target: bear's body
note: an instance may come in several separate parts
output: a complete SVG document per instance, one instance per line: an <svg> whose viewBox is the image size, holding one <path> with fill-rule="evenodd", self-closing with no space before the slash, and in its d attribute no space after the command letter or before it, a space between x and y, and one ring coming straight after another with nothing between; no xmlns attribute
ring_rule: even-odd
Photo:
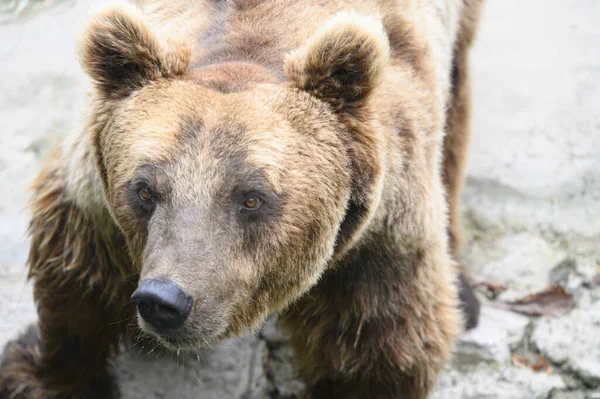
<svg viewBox="0 0 600 399"><path fill-rule="evenodd" d="M141 10L118 7L102 12L92 21L81 43L82 64L95 84L87 126L50 159L34 184L30 264L39 314L39 333L33 330L8 346L0 368L0 398L106 398L117 393L108 365L122 336L130 336L137 305L140 329L169 348L194 347L257 328L270 313L280 313L281 325L289 331L309 398L425 398L450 355L453 339L462 330L453 254L460 243L458 211L469 130L468 54L480 8L480 0L313 1L307 0L139 1ZM146 306L160 293L146 291L167 281L190 308L171 301L166 305L185 319L182 325ZM469 290L460 295L469 306Z"/></svg>

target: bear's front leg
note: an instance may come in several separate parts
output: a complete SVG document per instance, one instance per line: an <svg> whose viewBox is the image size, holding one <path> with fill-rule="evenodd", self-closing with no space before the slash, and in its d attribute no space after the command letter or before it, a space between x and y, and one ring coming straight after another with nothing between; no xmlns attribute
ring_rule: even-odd
<svg viewBox="0 0 600 399"><path fill-rule="evenodd" d="M399 244L383 237L372 236L357 249L351 250L346 259L325 275L321 282L280 318L281 323L289 332L301 373L307 383L307 396L311 398L370 399L425 399L434 384L436 375L444 366L450 355L454 337L462 330L452 264L444 248L433 243L424 243L412 248L399 248Z"/></svg>
<svg viewBox="0 0 600 399"><path fill-rule="evenodd" d="M118 390L113 375L109 372L107 361L109 355L100 349L101 344L93 349L92 342L83 343L80 347L78 342L67 342L70 338L66 336L60 337L47 337L42 341L37 326L32 325L18 339L7 344L0 358L0 398L4 399L89 398L108 399L118 397ZM49 350L44 343L55 342L55 350Z"/></svg>
<svg viewBox="0 0 600 399"><path fill-rule="evenodd" d="M91 217L68 199L60 168L50 165L38 178L34 184L33 203L33 216L30 228L32 238L29 262L30 276L34 281L34 295L38 310L39 322L16 340L8 343L0 359L0 399L35 399L58 398L105 399L118 397L115 381L109 370L110 357L116 354L120 335L127 326L133 314L128 300L136 282L127 282L125 271L129 261L123 250L123 241L106 219L98 215Z"/></svg>

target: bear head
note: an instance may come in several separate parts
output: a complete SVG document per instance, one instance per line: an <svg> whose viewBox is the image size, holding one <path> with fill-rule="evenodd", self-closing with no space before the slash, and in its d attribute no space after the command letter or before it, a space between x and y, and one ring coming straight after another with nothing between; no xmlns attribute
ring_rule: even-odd
<svg viewBox="0 0 600 399"><path fill-rule="evenodd" d="M190 66L190 53L184 44L157 36L136 8L114 6L99 13L88 26L80 43L81 63L94 84L91 140L106 206L126 239L132 261L141 278L133 301L138 305L140 327L170 348L195 348L259 326L268 315L282 310L316 283L325 270L357 240L377 206L380 196L384 156L370 99L383 78L389 59L388 42L380 22L350 13L337 15L315 32L303 46L285 56L280 72L244 61Z"/></svg>

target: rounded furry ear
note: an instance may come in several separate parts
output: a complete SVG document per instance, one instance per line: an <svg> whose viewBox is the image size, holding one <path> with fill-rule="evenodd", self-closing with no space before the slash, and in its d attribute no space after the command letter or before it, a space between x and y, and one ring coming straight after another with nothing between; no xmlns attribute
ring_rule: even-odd
<svg viewBox="0 0 600 399"><path fill-rule="evenodd" d="M310 37L305 45L287 56L284 63L284 72L296 87L306 91L333 106L336 111L350 111L364 104L369 95L380 84L389 61L389 43L381 22L369 17L360 16L355 13L342 12L336 15Z"/></svg>
<svg viewBox="0 0 600 399"><path fill-rule="evenodd" d="M101 92L108 97L117 98L125 96L154 80L176 76L184 73L190 61L190 52L184 44L169 42L164 46L144 22L142 13L134 6L114 5L99 12L88 25L79 43L80 61L85 71L94 81Z"/></svg>

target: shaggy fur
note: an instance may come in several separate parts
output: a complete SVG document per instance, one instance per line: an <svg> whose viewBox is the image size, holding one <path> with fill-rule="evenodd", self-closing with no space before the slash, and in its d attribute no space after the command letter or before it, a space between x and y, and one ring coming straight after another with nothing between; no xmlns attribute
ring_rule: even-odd
<svg viewBox="0 0 600 399"><path fill-rule="evenodd" d="M7 345L0 374L0 398L52 398L57 397L82 398L104 398L118 392L108 369L108 358L117 353L117 341L134 312L128 300L137 280L131 272L121 235L105 214L94 215L82 213L65 195L65 181L62 164L50 161L33 184L34 196L32 200L33 216L30 227L32 243L29 258L29 275L35 282L34 297L38 307L38 328L31 328L18 340Z"/></svg>
<svg viewBox="0 0 600 399"><path fill-rule="evenodd" d="M483 3L483 0L467 0L460 21L460 27L454 52L451 80L452 86L447 113L446 124L447 134L444 141L444 150L443 177L446 188L449 207L449 240L451 251L455 255L459 252L463 241L461 230L461 201L467 156L469 150L471 111L471 88L469 66L469 52L474 40ZM467 329L473 328L478 324L480 304L469 285L470 280L465 269L461 266L461 285L460 296L462 307L466 316L465 324Z"/></svg>
<svg viewBox="0 0 600 399"><path fill-rule="evenodd" d="M450 354L453 341L462 328L456 265L452 258L459 240L459 202L469 130L468 54L481 4L475 0L313 2L306 0L151 1L133 6L113 6L96 15L80 41L81 65L95 84L86 127L51 158L33 185L30 268L39 316L38 326L7 346L0 364L0 398L105 398L119 395L110 368L120 340L135 331L172 349L195 348L258 328L268 315L279 312L281 324L289 332L309 398L426 398ZM139 281L150 278L169 279L194 299L194 307L185 324L168 336L153 330L129 302ZM476 323L478 303L463 278L460 291L470 326ZM263 199L261 209L249 213L239 207L249 196ZM152 193L151 199L142 201L138 193L142 188Z"/></svg>

